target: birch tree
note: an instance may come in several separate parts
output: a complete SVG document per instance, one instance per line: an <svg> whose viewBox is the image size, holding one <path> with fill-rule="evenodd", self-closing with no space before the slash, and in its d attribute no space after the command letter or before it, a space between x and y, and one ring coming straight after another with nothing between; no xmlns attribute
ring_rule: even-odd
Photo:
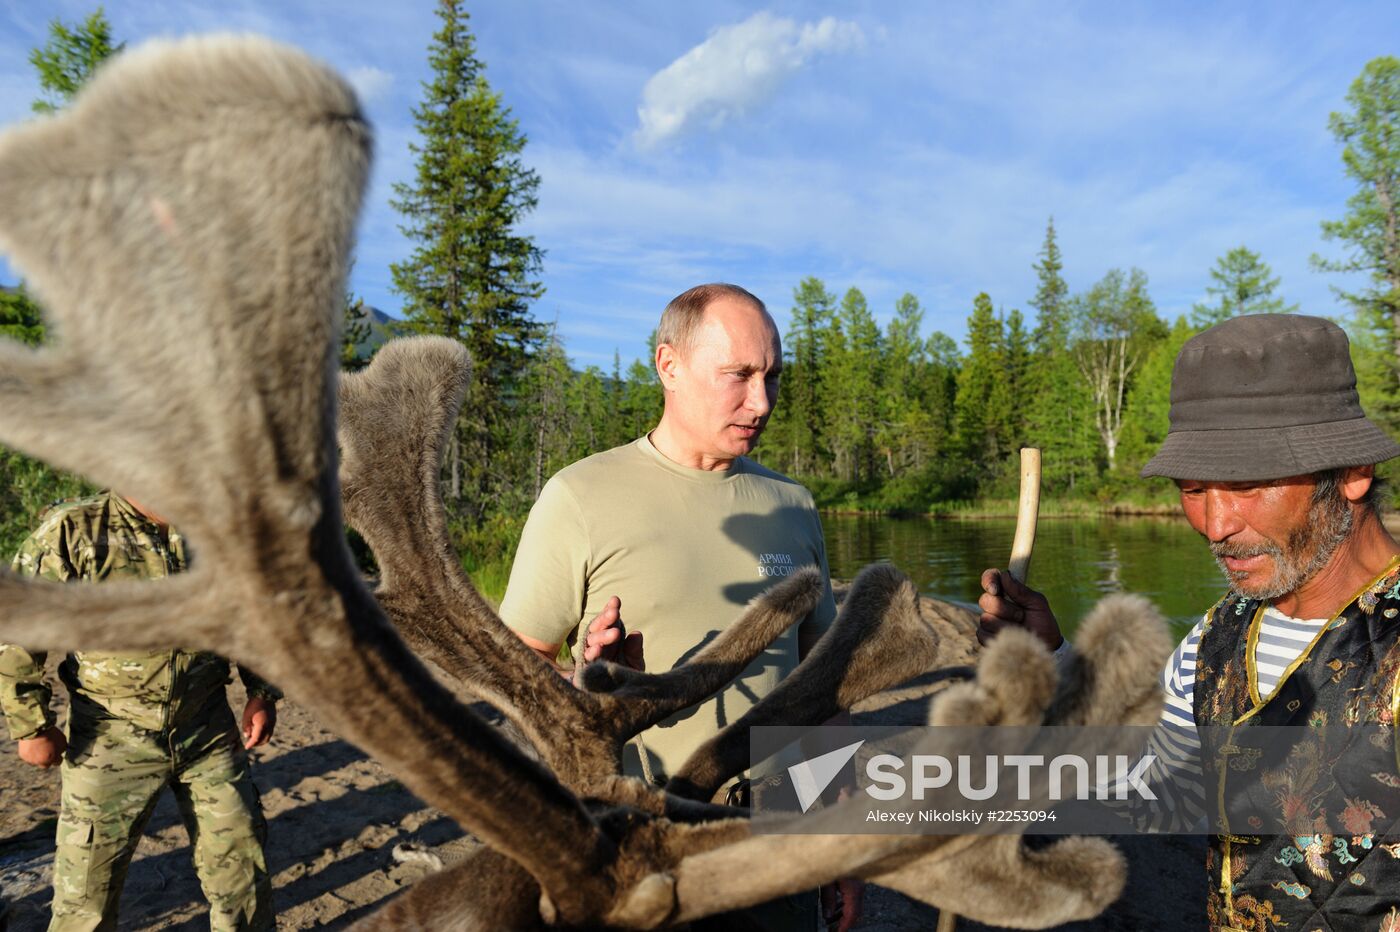
<svg viewBox="0 0 1400 932"><path fill-rule="evenodd" d="M1155 308L1147 292L1147 275L1139 269L1132 269L1126 276L1121 270L1112 269L1088 291L1074 300L1072 308L1073 334L1072 354L1081 377L1087 385L1093 401L1094 423L1102 443L1107 466L1110 471L1115 467L1120 437L1124 426L1129 388L1134 375L1154 344L1165 335L1165 326L1156 315Z"/></svg>

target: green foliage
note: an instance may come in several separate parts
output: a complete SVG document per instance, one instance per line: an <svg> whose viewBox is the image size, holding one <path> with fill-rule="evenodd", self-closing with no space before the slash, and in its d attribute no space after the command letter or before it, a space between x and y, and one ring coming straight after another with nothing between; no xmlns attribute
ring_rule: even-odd
<svg viewBox="0 0 1400 932"><path fill-rule="evenodd" d="M462 564L478 591L486 598L498 605L505 592L509 578L509 572L524 526L524 515L496 513L473 525L456 522L449 524L452 542L457 552L462 555Z"/></svg>
<svg viewBox="0 0 1400 932"><path fill-rule="evenodd" d="M1068 336L1068 286L1061 274L1063 270L1062 255L1057 242L1053 216L1048 222L1039 262L1033 265L1038 281L1036 294L1030 303L1037 311L1037 324L1032 337L1033 347L1038 354L1051 354L1066 348Z"/></svg>
<svg viewBox="0 0 1400 932"><path fill-rule="evenodd" d="M87 81L103 61L124 49L125 43L113 44L111 30L103 9L99 8L79 24L69 26L56 19L49 23L49 41L43 47L30 50L29 61L37 71L39 83L45 97L32 103L32 109L39 113L51 113L66 105Z"/></svg>
<svg viewBox="0 0 1400 932"><path fill-rule="evenodd" d="M544 292L537 278L543 256L531 238L515 231L537 202L538 176L519 158L527 141L508 110L486 80L461 0L441 0L437 11L442 23L428 51L434 78L424 85L424 101L412 111L420 140L410 147L417 157L415 181L395 184L392 206L405 216L403 231L416 244L411 258L391 266L393 288L405 297L406 326L413 332L443 335L463 342L471 353L473 368L457 431L449 443L446 486L450 510L472 524L494 511L514 509L524 498L522 450L510 442L518 433L517 414L512 411L531 355L541 339L542 329L529 315L529 305Z"/></svg>
<svg viewBox="0 0 1400 932"><path fill-rule="evenodd" d="M61 500L95 492L91 485L76 477L51 469L41 462L0 446L0 551L7 565L9 556L14 554L25 537L38 526L40 513L50 505Z"/></svg>
<svg viewBox="0 0 1400 932"><path fill-rule="evenodd" d="M789 328L783 339L784 365L780 381L779 401L765 433L761 456L777 468L798 475L819 474L828 463L827 412L822 403L826 396L827 361L835 316L836 300L819 278L806 277L794 289Z"/></svg>
<svg viewBox="0 0 1400 932"><path fill-rule="evenodd" d="M1178 318L1166 337L1150 350L1129 392L1128 408L1132 413L1123 430L1119 470L1130 482L1138 480L1139 470L1156 452L1165 438L1169 425L1170 391L1171 378L1176 358L1185 342L1205 328L1193 325L1183 316Z"/></svg>
<svg viewBox="0 0 1400 932"><path fill-rule="evenodd" d="M1132 269L1126 276L1121 270L1112 269L1087 292L1071 301L1071 353L1092 397L1094 424L1100 438L1107 468L1111 473L1116 465L1118 443L1128 413L1128 395L1137 370L1148 353L1166 334L1166 327L1156 315L1154 305L1147 292L1147 276L1139 269Z"/></svg>
<svg viewBox="0 0 1400 932"><path fill-rule="evenodd" d="M843 297L828 343L825 393L828 434L836 475L857 482L870 480L875 474L875 438L879 416L879 398L881 375L881 335L862 292L852 287Z"/></svg>
<svg viewBox="0 0 1400 932"><path fill-rule="evenodd" d="M1358 289L1339 292L1355 309L1358 333L1373 332L1389 349L1389 353L1368 360L1374 396L1382 400L1381 420L1394 433L1400 433L1400 373L1396 370L1400 351L1400 59L1384 55L1368 63L1345 95L1350 111L1331 113L1328 127L1343 146L1342 158L1346 174L1356 182L1357 189L1347 202L1348 210L1344 219L1322 222L1323 239L1339 241L1349 249L1345 259L1331 261L1313 256L1315 266L1326 271L1362 274L1366 285Z"/></svg>
<svg viewBox="0 0 1400 932"><path fill-rule="evenodd" d="M972 313L968 319L967 353L958 375L954 407L955 445L970 476L980 483L999 471L1014 442L1012 423L1013 389L1004 321L994 313L991 299L985 292L976 296Z"/></svg>
<svg viewBox="0 0 1400 932"><path fill-rule="evenodd" d="M1071 492L1098 473L1098 439L1092 427L1092 398L1069 350L1070 309L1068 285L1062 276L1063 262L1052 218L1048 224L1039 262L1033 265L1039 285L1031 304L1037 311L1037 321L1031 336L1031 353L1026 365L1025 386L1021 394L1026 445L1041 449L1044 490L1050 493Z"/></svg>
<svg viewBox="0 0 1400 932"><path fill-rule="evenodd" d="M28 345L37 345L43 341L44 328L39 307L30 299L22 286L13 288L0 286L0 337L12 339Z"/></svg>
<svg viewBox="0 0 1400 932"><path fill-rule="evenodd" d="M1206 291L1213 299L1210 303L1199 303L1193 306L1190 323L1201 330L1232 317L1248 314L1271 313L1296 313L1299 306L1287 304L1274 293L1280 281L1260 255L1241 245L1230 250L1218 259L1210 274L1213 283L1207 286Z"/></svg>
<svg viewBox="0 0 1400 932"><path fill-rule="evenodd" d="M369 361L361 351L361 346L371 337L371 327L368 310L363 300L355 296L347 291L343 312L340 354L340 364L343 371L356 371L365 367Z"/></svg>

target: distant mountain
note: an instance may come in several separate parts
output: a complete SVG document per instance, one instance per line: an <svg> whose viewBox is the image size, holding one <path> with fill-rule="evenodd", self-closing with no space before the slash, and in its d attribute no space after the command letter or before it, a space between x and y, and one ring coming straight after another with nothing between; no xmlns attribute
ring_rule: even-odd
<svg viewBox="0 0 1400 932"><path fill-rule="evenodd" d="M363 303L359 320L363 321L368 317L369 329L368 336L357 344L357 353L361 358L368 359L382 344L400 334L399 330L403 322L391 317L383 311Z"/></svg>

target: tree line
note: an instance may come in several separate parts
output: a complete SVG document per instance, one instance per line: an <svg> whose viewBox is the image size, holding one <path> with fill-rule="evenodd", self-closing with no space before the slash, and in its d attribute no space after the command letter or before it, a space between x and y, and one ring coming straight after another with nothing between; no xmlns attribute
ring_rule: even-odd
<svg viewBox="0 0 1400 932"><path fill-rule="evenodd" d="M1026 444L1043 449L1046 494L1104 504L1170 494L1135 478L1166 433L1171 367L1181 344L1205 327L1235 315L1297 310L1278 293L1279 281L1259 254L1241 245L1222 255L1211 270L1205 299L1176 320L1162 319L1143 269L1107 269L1089 289L1071 294L1052 218L1037 256L1026 256L1036 272L1036 293L1023 298L1029 315L985 292L971 299L963 344L940 332L924 336L924 308L912 293L899 298L883 328L858 287L838 294L817 276L795 283L790 306L779 401L755 458L810 485L823 506L923 513L960 502L1011 497L1017 481L1015 450ZM523 160L527 139L485 73L461 0L438 0L440 26L427 49L432 75L415 110L414 177L395 186L392 203L414 248L391 272L394 290L404 298L400 332L442 335L466 344L474 361L472 380L444 464L443 487L455 539L471 566L507 562L524 515L547 477L573 460L637 438L657 422L661 392L649 360L574 368L556 331L533 317L545 252L518 228L537 202L539 177ZM1400 103L1400 60L1384 56L1367 64L1328 125L1341 144L1344 169L1358 185L1342 219L1322 224L1322 236L1343 246L1344 259L1313 261L1319 271L1360 273L1361 286L1345 293L1364 405L1384 427L1400 438ZM121 50L100 10L78 25L51 24L50 41L31 55L43 93L35 110L60 109L104 58ZM45 503L84 490L82 482L0 448L0 547L12 552ZM35 345L44 339L42 315L20 286L0 290L0 334ZM365 364L363 301L346 295L342 364L351 369Z"/></svg>

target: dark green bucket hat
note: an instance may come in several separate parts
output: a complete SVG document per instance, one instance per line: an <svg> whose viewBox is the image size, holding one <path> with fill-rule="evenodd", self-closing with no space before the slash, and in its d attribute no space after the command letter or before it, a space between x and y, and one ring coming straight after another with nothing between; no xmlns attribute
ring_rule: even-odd
<svg viewBox="0 0 1400 932"><path fill-rule="evenodd" d="M1400 455L1400 447L1367 418L1360 407L1346 333L1330 320L1302 315L1266 314L1232 318L1188 340L1177 357L1172 377L1169 432L1157 454L1145 466L1140 475L1199 481L1264 481L1342 467L1375 464Z"/></svg>

